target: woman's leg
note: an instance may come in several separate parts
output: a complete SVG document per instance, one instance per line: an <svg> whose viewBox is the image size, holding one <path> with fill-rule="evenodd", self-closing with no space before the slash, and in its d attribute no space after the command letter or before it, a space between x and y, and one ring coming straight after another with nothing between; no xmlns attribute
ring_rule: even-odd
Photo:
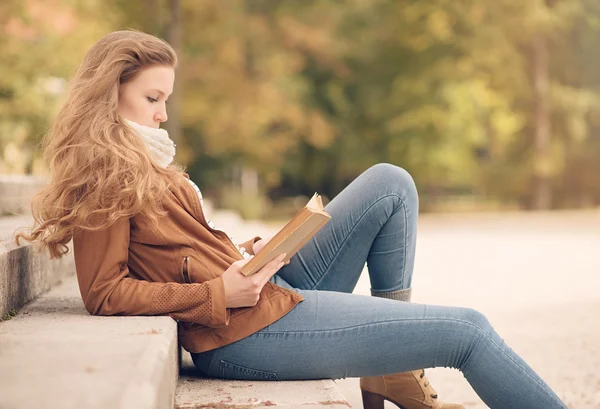
<svg viewBox="0 0 600 409"><path fill-rule="evenodd" d="M296 288L326 290L352 293L367 261L372 293L382 296L394 290L410 289L411 285L415 255L418 209L418 197L415 185L408 172L394 165L383 163L370 167L354 180L324 208L332 216L331 220L291 258L290 264L283 267L272 280L276 284L277 275Z"/></svg>
<svg viewBox="0 0 600 409"><path fill-rule="evenodd" d="M328 224L293 257L289 266L284 267L271 281L280 286L282 278L297 288L352 292L367 260L371 286L371 295L402 301L411 301L411 286L415 254L418 210L418 196L416 187L410 175L403 169L393 165L384 163L372 166L354 180L325 207L332 217ZM416 371L395 373L384 378L380 376L360 378L360 388L371 393L381 392L388 385L398 385L390 398L409 409L421 409L427 406L415 402L415 398L432 405L438 395L420 367ZM465 409L462 405L445 403L441 398L434 407L441 409Z"/></svg>
<svg viewBox="0 0 600 409"><path fill-rule="evenodd" d="M378 164L364 172L326 207L333 219L274 278L275 283L301 293L306 299L284 317L260 331L235 343L201 354L192 354L196 366L211 376L238 379L310 379L354 377L380 375L429 367L453 367L462 371L475 390L491 408L530 407L565 408L558 399L528 365L505 345L482 315L471 309L402 303L375 297L346 294L352 292L367 259L373 290L386 291L409 289L412 275L416 229L417 196L413 181L406 172L392 165Z"/></svg>
<svg viewBox="0 0 600 409"><path fill-rule="evenodd" d="M290 288L304 296L305 300L282 318L254 334L234 343L200 354L191 354L196 366L209 376L230 379L274 380L341 378L380 375L431 367L451 367L460 369L480 398L492 409L537 408L553 409L566 407L537 374L515 353L506 345L484 316L473 309L399 302L382 298L328 291Z"/></svg>

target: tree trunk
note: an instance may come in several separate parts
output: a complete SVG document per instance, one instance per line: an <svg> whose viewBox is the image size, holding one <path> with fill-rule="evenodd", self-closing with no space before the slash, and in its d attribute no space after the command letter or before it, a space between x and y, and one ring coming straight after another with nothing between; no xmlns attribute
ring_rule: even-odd
<svg viewBox="0 0 600 409"><path fill-rule="evenodd" d="M178 145L182 142L182 134L181 125L179 117L180 107L180 102L181 78L177 79L177 73L181 72L181 67L183 66L182 57L182 31L181 4L180 0L169 0L168 6L169 6L170 17L165 30L167 42L172 46L177 54L179 62L176 71L176 78L172 95L169 97L168 114L168 120L166 123L166 128L169 133L170 138Z"/></svg>
<svg viewBox="0 0 600 409"><path fill-rule="evenodd" d="M258 185L259 181L258 174L253 168L247 166L243 166L242 168L240 180L241 180L241 191L243 197L254 197L258 196Z"/></svg>
<svg viewBox="0 0 600 409"><path fill-rule="evenodd" d="M552 200L551 189L550 149L551 135L550 104L549 87L549 67L548 44L547 39L544 34L539 33L533 38L532 49L532 68L534 91L534 100L533 104L534 114L534 163L533 186L533 194L532 207L536 210L550 209Z"/></svg>

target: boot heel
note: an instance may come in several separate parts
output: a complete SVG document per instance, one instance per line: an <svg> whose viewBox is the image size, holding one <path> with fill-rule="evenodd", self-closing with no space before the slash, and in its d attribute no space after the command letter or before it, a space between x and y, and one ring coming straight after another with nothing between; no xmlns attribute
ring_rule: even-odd
<svg viewBox="0 0 600 409"><path fill-rule="evenodd" d="M361 390L362 394L363 408L366 409L384 409L384 397L380 395L364 390Z"/></svg>

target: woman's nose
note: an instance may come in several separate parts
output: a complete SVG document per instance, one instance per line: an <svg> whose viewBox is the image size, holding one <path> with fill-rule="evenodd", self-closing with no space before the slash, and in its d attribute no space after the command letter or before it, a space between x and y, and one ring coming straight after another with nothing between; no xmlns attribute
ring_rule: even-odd
<svg viewBox="0 0 600 409"><path fill-rule="evenodd" d="M156 111L155 116L155 120L159 122L166 122L168 118L168 115L166 111L166 107L161 110Z"/></svg>

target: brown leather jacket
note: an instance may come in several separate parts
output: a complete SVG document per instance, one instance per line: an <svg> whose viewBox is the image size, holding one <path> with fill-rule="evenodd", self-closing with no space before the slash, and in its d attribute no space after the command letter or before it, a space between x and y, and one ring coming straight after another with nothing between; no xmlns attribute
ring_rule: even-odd
<svg viewBox="0 0 600 409"><path fill-rule="evenodd" d="M191 185L183 177L171 190L165 199L164 207L170 214L160 222L158 230L140 216L120 220L104 230L79 232L72 238L76 271L81 295L86 308L93 315L167 315L178 321L181 345L188 351L197 353L213 349L239 340L265 327L285 315L304 299L300 294L269 282L262 289L258 303L253 307L225 308L226 304L222 274L233 262L243 258L226 233L209 227L201 209L199 197ZM260 236L240 244L252 255L252 245Z"/></svg>

